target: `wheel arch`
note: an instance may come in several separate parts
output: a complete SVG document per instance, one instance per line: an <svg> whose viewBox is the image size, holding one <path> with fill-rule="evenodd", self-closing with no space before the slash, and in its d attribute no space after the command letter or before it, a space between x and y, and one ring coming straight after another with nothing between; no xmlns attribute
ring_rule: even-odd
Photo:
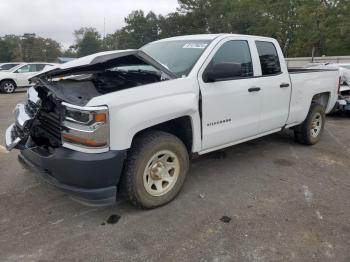
<svg viewBox="0 0 350 262"><path fill-rule="evenodd" d="M310 106L311 109L311 105L316 103L324 107L325 110L327 110L329 103L331 94L329 93L331 92L322 92L324 93L315 94L312 99Z"/></svg>
<svg viewBox="0 0 350 262"><path fill-rule="evenodd" d="M9 78L5 78L5 79L0 80L0 92L9 93L5 91L2 85L3 85L4 82L10 82L14 85L14 89L13 92L9 92L12 93L17 89L17 85L14 79Z"/></svg>
<svg viewBox="0 0 350 262"><path fill-rule="evenodd" d="M184 116L169 120L149 127L141 130L134 134L132 141L134 141L136 137L143 134L147 132L156 131L162 131L173 135L179 138L185 145L189 153L193 150L194 137L193 132L193 122L190 116L186 115L187 116Z"/></svg>
<svg viewBox="0 0 350 262"><path fill-rule="evenodd" d="M17 84L15 80L10 78L7 78L0 80L0 86L3 82L8 81L10 81L15 84L15 88L17 88Z"/></svg>
<svg viewBox="0 0 350 262"><path fill-rule="evenodd" d="M128 104L120 106L112 106L109 108L110 114L110 143L111 149L118 150L128 149L132 146L132 142L136 135L144 130L157 129L157 128L162 130L167 129L169 133L173 133L183 139L188 148L191 147L191 152L199 152L201 148L201 121L198 108L198 98L196 94L192 93L186 93L163 97L159 97L155 99L144 101L138 101L133 104ZM183 129L190 130L186 136L176 129ZM191 136L191 140L187 138ZM191 143L187 141L192 141Z"/></svg>

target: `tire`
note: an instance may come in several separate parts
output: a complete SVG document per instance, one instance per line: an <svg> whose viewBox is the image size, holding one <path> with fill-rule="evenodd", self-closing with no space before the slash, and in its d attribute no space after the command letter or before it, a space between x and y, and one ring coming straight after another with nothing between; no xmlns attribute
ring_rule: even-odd
<svg viewBox="0 0 350 262"><path fill-rule="evenodd" d="M124 196L134 205L142 208L149 209L161 206L169 202L175 198L180 191L184 183L189 167L189 159L188 152L183 142L175 136L161 131L155 131L143 134L135 138L132 148L129 151L120 185L120 189Z"/></svg>
<svg viewBox="0 0 350 262"><path fill-rule="evenodd" d="M312 104L306 119L305 118L304 122L295 128L294 131L296 141L302 144L309 145L313 145L319 142L319 141L324 129L325 119L325 111L324 107L318 104Z"/></svg>
<svg viewBox="0 0 350 262"><path fill-rule="evenodd" d="M9 80L5 80L1 82L0 86L0 90L5 93L8 94L14 93L14 92L16 89L16 85L13 81Z"/></svg>

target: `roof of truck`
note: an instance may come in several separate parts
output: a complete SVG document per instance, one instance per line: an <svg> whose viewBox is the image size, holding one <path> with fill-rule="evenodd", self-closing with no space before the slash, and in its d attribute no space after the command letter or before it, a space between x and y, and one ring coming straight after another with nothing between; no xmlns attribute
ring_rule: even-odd
<svg viewBox="0 0 350 262"><path fill-rule="evenodd" d="M240 34L236 34L223 33L219 34L202 34L188 35L178 36L162 39L154 42L168 41L179 40L213 40L219 37L232 36L242 36L252 38L257 38L274 39L272 38L260 36L248 35Z"/></svg>

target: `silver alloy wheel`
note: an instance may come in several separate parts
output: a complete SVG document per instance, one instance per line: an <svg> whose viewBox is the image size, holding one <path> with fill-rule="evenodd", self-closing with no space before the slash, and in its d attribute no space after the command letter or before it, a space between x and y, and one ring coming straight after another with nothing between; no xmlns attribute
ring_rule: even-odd
<svg viewBox="0 0 350 262"><path fill-rule="evenodd" d="M315 138L318 137L321 132L322 128L323 121L322 119L322 115L320 113L316 113L312 119L311 124L311 128L310 130L311 136Z"/></svg>
<svg viewBox="0 0 350 262"><path fill-rule="evenodd" d="M3 85L3 89L6 93L10 93L14 92L15 87L13 83L9 82L7 82Z"/></svg>
<svg viewBox="0 0 350 262"><path fill-rule="evenodd" d="M143 177L144 186L146 190L150 195L155 196L160 196L164 195L170 191L174 186L179 176L180 170L180 163L178 158L176 154L168 150L164 150L158 152L151 157L146 166Z"/></svg>

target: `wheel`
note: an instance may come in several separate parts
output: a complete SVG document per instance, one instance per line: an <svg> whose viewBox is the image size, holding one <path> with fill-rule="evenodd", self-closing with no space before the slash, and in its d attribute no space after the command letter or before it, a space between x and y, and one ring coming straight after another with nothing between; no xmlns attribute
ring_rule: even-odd
<svg viewBox="0 0 350 262"><path fill-rule="evenodd" d="M127 158L123 175L121 181L120 188L124 195L130 202L136 206L149 209L163 205L173 200L180 191L186 178L189 166L189 158L187 150L185 146L181 140L175 136L161 131L146 133L135 138L135 140Z"/></svg>
<svg viewBox="0 0 350 262"><path fill-rule="evenodd" d="M1 82L0 86L0 90L5 93L10 94L14 92L16 88L16 84L12 81L8 80L5 80Z"/></svg>
<svg viewBox="0 0 350 262"><path fill-rule="evenodd" d="M325 121L325 111L324 107L318 104L312 104L306 119L305 119L303 123L294 129L295 137L297 142L307 145L313 145L319 142L321 136L323 132Z"/></svg>

